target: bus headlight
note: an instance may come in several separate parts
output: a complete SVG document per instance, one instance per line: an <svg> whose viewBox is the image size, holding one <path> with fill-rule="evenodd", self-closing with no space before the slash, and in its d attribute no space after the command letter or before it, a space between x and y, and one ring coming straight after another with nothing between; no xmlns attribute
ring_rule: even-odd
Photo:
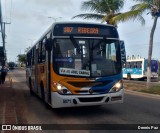
<svg viewBox="0 0 160 133"><path fill-rule="evenodd" d="M115 84L111 89L109 92L111 93L120 91L121 88L122 90L123 86L123 81L121 80Z"/></svg>
<svg viewBox="0 0 160 133"><path fill-rule="evenodd" d="M62 85L58 83L56 84L56 88L59 94L67 95L72 94L67 88Z"/></svg>

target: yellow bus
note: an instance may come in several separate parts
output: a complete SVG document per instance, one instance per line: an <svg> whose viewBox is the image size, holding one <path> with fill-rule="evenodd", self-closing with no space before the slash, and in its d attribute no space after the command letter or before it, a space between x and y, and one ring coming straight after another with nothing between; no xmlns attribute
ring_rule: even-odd
<svg viewBox="0 0 160 133"><path fill-rule="evenodd" d="M117 103L123 103L123 97L124 93L122 77L122 53L121 51L124 46L121 46L117 30L114 26L101 24L87 23L59 22L53 24L40 38L34 45L27 53L26 74L26 80L28 85L30 89L30 93L38 95L45 103L53 108L71 107L84 106L91 106L108 104Z"/></svg>

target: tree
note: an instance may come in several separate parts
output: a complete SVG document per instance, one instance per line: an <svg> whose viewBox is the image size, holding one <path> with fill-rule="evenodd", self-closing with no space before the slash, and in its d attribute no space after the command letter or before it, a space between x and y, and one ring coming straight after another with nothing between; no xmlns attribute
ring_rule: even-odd
<svg viewBox="0 0 160 133"><path fill-rule="evenodd" d="M20 54L16 57L18 57L18 61L21 63L25 64L26 62L26 54Z"/></svg>
<svg viewBox="0 0 160 133"><path fill-rule="evenodd" d="M124 4L124 0L91 0L87 2L83 2L82 7L82 9L88 10L91 12L93 12L93 14L90 13L86 14L80 14L76 16L72 17L75 18L91 19L102 20L102 22L106 21L109 24L115 25L115 27L118 23L123 22L130 20L136 20L140 21L143 26L145 23L145 21L142 15L147 11L148 11L148 14L152 14L151 15L154 19L154 21L152 29L150 34L150 38L148 54L147 76L147 83L150 83L151 79L151 62L153 45L153 41L154 33L156 28L158 17L160 17L160 0L132 0L138 2L140 2L139 3L132 6L130 11L124 13L120 13L120 11L122 8Z"/></svg>
<svg viewBox="0 0 160 133"><path fill-rule="evenodd" d="M18 56L17 54L18 60L21 64L22 65L23 63L23 66L26 62L27 58L26 54L19 54ZM27 53L30 49L31 47L30 46L26 48L25 53Z"/></svg>
<svg viewBox="0 0 160 133"><path fill-rule="evenodd" d="M158 17L160 17L160 0L133 0L138 2L139 2L139 3L133 6L132 5L131 11L125 13L119 14L121 15L116 16L111 19L112 23L119 23L120 21L123 22L128 21L130 19L137 19L141 21L143 24L144 22L144 18L143 20L142 14L146 12L147 11L148 13L146 14L151 14L151 15L154 20L152 28L150 34L149 48L148 53L148 57L147 74L147 83L150 83L151 79L151 62L153 46L153 40L156 27L157 23Z"/></svg>
<svg viewBox="0 0 160 133"><path fill-rule="evenodd" d="M123 8L124 4L124 0L88 0L90 1L86 1L82 3L82 10L85 10L93 13L80 14L73 17L73 18L77 18L90 19L101 20L103 22L107 22L107 24L109 24L114 25L113 21L110 21L112 18L120 14L120 10Z"/></svg>

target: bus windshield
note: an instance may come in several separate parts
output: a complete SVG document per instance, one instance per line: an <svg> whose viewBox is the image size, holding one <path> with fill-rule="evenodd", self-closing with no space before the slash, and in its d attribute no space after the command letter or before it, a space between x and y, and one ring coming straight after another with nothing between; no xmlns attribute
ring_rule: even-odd
<svg viewBox="0 0 160 133"><path fill-rule="evenodd" d="M53 67L55 72L60 75L66 76L87 77L93 78L100 77L110 76L118 74L121 72L121 62L120 47L119 42L118 40L106 39L89 39L77 38L65 39L61 38L63 39L56 39L54 40L53 53Z"/></svg>

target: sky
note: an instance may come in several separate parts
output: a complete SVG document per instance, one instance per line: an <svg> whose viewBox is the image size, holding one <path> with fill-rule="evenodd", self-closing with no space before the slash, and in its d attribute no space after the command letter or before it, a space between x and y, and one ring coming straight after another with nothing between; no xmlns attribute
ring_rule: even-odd
<svg viewBox="0 0 160 133"><path fill-rule="evenodd" d="M101 21L90 20L76 19L72 19L73 16L83 13L87 13L85 11L81 10L81 6L82 2L87 0L1 0L3 19L3 21L12 24L6 24L6 41L7 61L17 61L17 54L23 54L28 47L33 45L45 31L55 20L61 22L70 21L74 21L101 23ZM124 40L126 48L126 54L130 56L134 55L139 56L146 58L148 57L148 52L150 33L153 24L153 20L151 16L146 13L143 15L147 23L143 27L140 22L136 21L130 21L123 23L118 24L118 30L121 40ZM154 45L152 57L156 59L160 60L160 20L158 20L157 26L154 37ZM126 0L126 2L122 11L123 12L129 10L134 3L130 0ZM53 18L47 18L51 16ZM2 46L1 42L0 46Z"/></svg>

